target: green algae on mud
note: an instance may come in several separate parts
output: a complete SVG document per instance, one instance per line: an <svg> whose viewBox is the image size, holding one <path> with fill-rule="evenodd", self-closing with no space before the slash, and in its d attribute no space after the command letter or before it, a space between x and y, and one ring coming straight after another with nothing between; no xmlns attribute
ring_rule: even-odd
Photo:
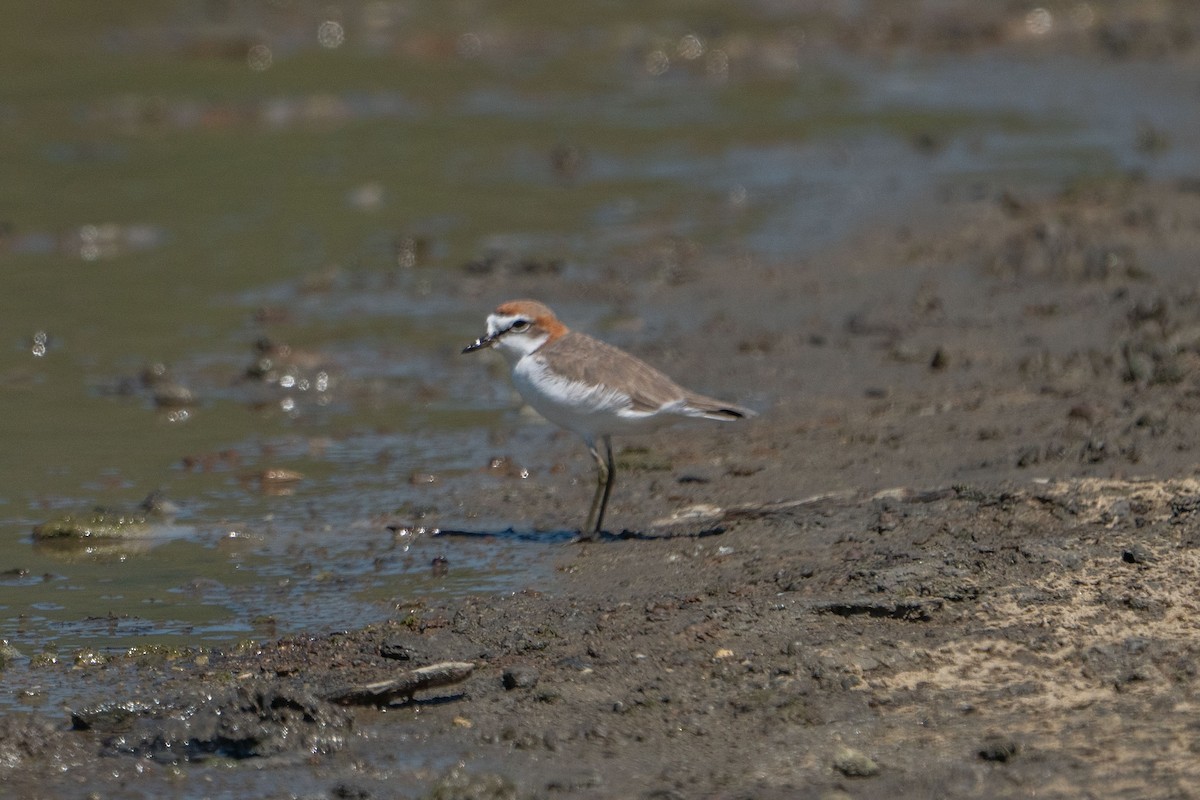
<svg viewBox="0 0 1200 800"><path fill-rule="evenodd" d="M34 541L52 541L71 540L82 541L92 539L116 539L123 540L144 538L150 535L153 529L145 515L119 513L99 510L86 515L66 514L35 526L33 530Z"/></svg>
<svg viewBox="0 0 1200 800"><path fill-rule="evenodd" d="M174 524L153 513L129 513L97 509L89 513L66 513L34 526L32 536L34 548L41 552L62 556L100 556L104 555L125 556L146 551L164 542L189 536L195 531L192 527Z"/></svg>
<svg viewBox="0 0 1200 800"><path fill-rule="evenodd" d="M124 513L99 509L88 513L68 513L33 526L32 536L35 550L68 558L77 556L114 555L118 557L144 552L164 542L180 539L194 533L194 528L165 521L151 513Z"/></svg>

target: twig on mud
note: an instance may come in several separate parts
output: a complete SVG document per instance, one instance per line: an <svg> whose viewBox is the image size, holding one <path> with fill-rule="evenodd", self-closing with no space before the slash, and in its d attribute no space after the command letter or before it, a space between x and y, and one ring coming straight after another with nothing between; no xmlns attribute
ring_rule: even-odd
<svg viewBox="0 0 1200 800"><path fill-rule="evenodd" d="M717 527L722 523L738 519L755 519L787 514L793 511L827 502L841 502L853 500L863 495L855 490L841 490L798 499L738 504L725 508L715 505L701 504L678 510L669 516L652 522L651 528L660 531L669 531L705 525L704 531L724 531ZM923 489L901 487L878 492L870 496L871 500L888 499L904 502L921 503L933 502L955 496L957 492L956 488L946 487Z"/></svg>
<svg viewBox="0 0 1200 800"><path fill-rule="evenodd" d="M738 519L759 518L786 513L795 509L812 505L829 500L844 500L853 498L856 494L853 490L822 494L800 499L766 502L748 503L723 508L715 505L701 504L678 510L668 517L657 520L650 525L652 529L669 530L698 524L713 526L723 522Z"/></svg>
<svg viewBox="0 0 1200 800"><path fill-rule="evenodd" d="M742 518L754 518L763 517L786 513L795 509L813 505L822 502L832 500L845 500L852 499L857 493L853 489L816 495L805 498L759 503L748 503L732 506L723 510L722 519L727 520Z"/></svg>
<svg viewBox="0 0 1200 800"><path fill-rule="evenodd" d="M475 664L468 662L444 662L405 672L396 677L371 683L347 687L326 695L325 700L344 705L369 705L382 706L389 705L400 699L411 701L414 692L454 684L466 679L474 672Z"/></svg>

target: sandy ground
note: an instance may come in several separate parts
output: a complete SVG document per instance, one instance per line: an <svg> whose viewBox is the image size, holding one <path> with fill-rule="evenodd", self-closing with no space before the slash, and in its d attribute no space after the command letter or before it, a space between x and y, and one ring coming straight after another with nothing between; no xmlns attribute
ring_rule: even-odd
<svg viewBox="0 0 1200 800"><path fill-rule="evenodd" d="M616 534L591 544L552 544L559 577L537 591L418 608L388 625L336 636L287 639L244 651L144 663L135 672L137 706L93 708L69 728L51 714L0 722L0 768L18 796L244 796L395 797L793 798L798 797L1187 797L1200 785L1196 748L1200 483L1195 475L1200 344L1200 196L1193 187L1118 180L1041 198L996 194L935 209L926 223L874 227L799 275L764 266L759 281L735 280L726 263L692 263L686 278L638 295L637 303L687 302L704 343L683 327L638 350L704 389L760 406L763 416L746 424L665 432L620 450L621 479L609 514ZM327 700L338 688L445 661L470 662L475 673L463 683L420 692L390 709L344 708ZM488 479L473 500L483 510L519 503L535 522L581 517L591 487L563 476L540 483ZM550 456L583 460L578 443L545 431ZM703 502L710 516L657 526L654 521ZM246 755L256 767L228 765Z"/></svg>

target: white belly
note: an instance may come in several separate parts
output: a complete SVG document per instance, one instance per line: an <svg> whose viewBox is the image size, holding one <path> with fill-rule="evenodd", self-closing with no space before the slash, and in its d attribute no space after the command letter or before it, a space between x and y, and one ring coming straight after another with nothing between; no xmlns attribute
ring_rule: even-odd
<svg viewBox="0 0 1200 800"><path fill-rule="evenodd" d="M634 410L628 394L610 388L566 380L556 375L547 368L543 361L535 356L527 356L516 362L512 373L514 384L526 402L545 418L588 439L610 434L621 434L653 431L680 418L670 406L647 412Z"/></svg>

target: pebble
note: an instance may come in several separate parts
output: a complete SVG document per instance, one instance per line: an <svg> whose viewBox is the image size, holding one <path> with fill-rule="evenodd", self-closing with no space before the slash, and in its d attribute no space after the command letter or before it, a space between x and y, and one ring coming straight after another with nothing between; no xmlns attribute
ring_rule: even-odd
<svg viewBox="0 0 1200 800"><path fill-rule="evenodd" d="M414 650L406 645L394 640L384 641L380 646L380 655L385 658L407 661L413 659L416 654Z"/></svg>
<svg viewBox="0 0 1200 800"><path fill-rule="evenodd" d="M300 472L283 468L267 468L258 473L257 477L260 483L265 486L287 484L298 482L304 479L304 475Z"/></svg>
<svg viewBox="0 0 1200 800"><path fill-rule="evenodd" d="M1122 560L1127 563L1134 564L1143 564L1155 562L1156 558L1151 551L1142 544L1138 543L1124 549L1122 553Z"/></svg>
<svg viewBox="0 0 1200 800"><path fill-rule="evenodd" d="M182 385L173 383L163 383L156 387L153 396L155 404L160 408L174 408L190 406L196 404L196 397L190 389Z"/></svg>
<svg viewBox="0 0 1200 800"><path fill-rule="evenodd" d="M979 759L1004 763L1015 757L1020 751L1019 743L1009 738L998 736L990 736L983 742L978 752Z"/></svg>
<svg viewBox="0 0 1200 800"><path fill-rule="evenodd" d="M843 746L834 754L833 766L846 777L869 777L877 775L880 769L877 763L867 755L856 749Z"/></svg>
<svg viewBox="0 0 1200 800"><path fill-rule="evenodd" d="M518 688L528 689L534 687L538 682L540 676L537 670L531 667L525 666L516 666L505 670L502 676L502 684L506 690L512 690Z"/></svg>

